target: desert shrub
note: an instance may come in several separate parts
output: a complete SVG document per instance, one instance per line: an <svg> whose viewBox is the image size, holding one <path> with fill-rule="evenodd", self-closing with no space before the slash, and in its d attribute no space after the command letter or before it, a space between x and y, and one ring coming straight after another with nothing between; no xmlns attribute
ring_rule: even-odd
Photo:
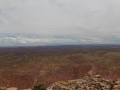
<svg viewBox="0 0 120 90"><path fill-rule="evenodd" d="M0 90L7 90L5 89L4 89L0 88Z"/></svg>
<svg viewBox="0 0 120 90"><path fill-rule="evenodd" d="M32 90L46 90L48 89L44 88L40 85L35 85Z"/></svg>

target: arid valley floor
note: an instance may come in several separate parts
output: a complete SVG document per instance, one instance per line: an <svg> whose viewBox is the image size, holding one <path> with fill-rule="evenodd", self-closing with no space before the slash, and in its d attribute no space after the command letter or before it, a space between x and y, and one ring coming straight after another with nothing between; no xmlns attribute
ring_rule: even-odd
<svg viewBox="0 0 120 90"><path fill-rule="evenodd" d="M45 87L49 86L53 83L57 81L61 81L68 80L77 79L81 78L86 75L90 76L92 75L99 74L103 77L107 79L111 79L115 80L119 78L120 78L120 46L118 45L75 45L73 46L68 45L64 46L51 46L41 47L43 46L35 47L16 47L4 48L0 48L0 86L3 87L12 87L25 88L29 88L33 86L35 84L41 84Z"/></svg>

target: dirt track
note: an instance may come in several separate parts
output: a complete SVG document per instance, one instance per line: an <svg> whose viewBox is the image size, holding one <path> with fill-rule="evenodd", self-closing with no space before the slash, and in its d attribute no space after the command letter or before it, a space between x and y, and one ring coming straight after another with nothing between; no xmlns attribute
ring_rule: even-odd
<svg viewBox="0 0 120 90"><path fill-rule="evenodd" d="M78 62L72 65L68 66L59 66L59 65L54 67L54 68L58 67L60 68L56 71L49 71L49 68L48 70L47 66L44 65L42 68L36 69L37 72L33 71L35 72L23 73L1 73L0 76L0 80L1 80L0 84L4 86L13 87L24 88L28 88L32 86L34 82L35 83L44 84L42 85L47 86L57 81L67 80L76 79L82 77L86 74L92 69L92 65L88 64L90 63L84 62L82 60L82 62L79 60L80 63L78 63Z"/></svg>
<svg viewBox="0 0 120 90"><path fill-rule="evenodd" d="M60 69L53 71L55 70L51 71L50 71L46 65L42 65L44 66L41 68L36 69L34 72L24 73L26 74L16 73L1 73L0 76L0 81L1 79L0 85L6 86L7 84L7 87L11 87L26 88L30 88L34 84L38 83L43 85L43 86L47 87L53 83L58 81L62 81L74 79L78 79L83 77L83 76L87 75L87 74L91 76L96 73L101 73L106 71L99 72L97 71L101 71L100 67L97 67L93 64L86 62L82 60L80 60L76 61L78 60L74 61L78 63L71 64L70 66L62 66L56 65L54 68L58 67ZM106 73L108 72L107 70Z"/></svg>
<svg viewBox="0 0 120 90"><path fill-rule="evenodd" d="M70 48L66 47L56 48L55 47L43 48L20 48L14 49L1 49L1 51L0 53L2 57L0 57L0 82L1 80L0 85L3 86L13 87L24 88L28 88L32 86L35 83L41 84L46 87L57 81L63 81L67 80L76 79L80 78L88 74L91 76L95 73L96 74L100 74L102 77L112 79L116 79L120 77L120 73L114 74L107 66L103 66L98 63L94 63L98 61L95 60L99 60L99 62L104 63L102 62L101 61L101 57L103 54L103 60L104 60L108 59L106 57L108 56L111 61L113 60L109 57L108 52L112 50L111 49L108 51L104 49L103 48L101 52L101 48L96 50L95 51L95 47L93 47L94 49L89 49L88 51L88 48L84 50L83 47L81 48L68 47ZM19 64L20 62L21 66L29 66L27 67L23 68L22 67L18 67L19 71L15 70L18 72L12 72L8 71L2 72L2 68L3 70L3 71L8 69L12 71L12 69L15 69L14 65ZM83 59L82 56L89 58L88 56L93 56L91 60L94 60L94 62L90 63L86 60L88 59ZM119 70L119 59L118 61L116 60L118 65L116 70ZM61 60L62 64L58 64L59 60ZM94 59L94 55L95 56L100 59ZM46 63L49 62L51 60L52 62L52 64ZM114 58L115 59L117 59L116 55ZM33 69L29 68L28 68L30 66ZM100 52L95 52L98 50ZM113 52L113 56L114 54L116 52ZM9 55L8 53L13 53ZM28 65L28 62L30 62L30 64ZM66 65L66 61L67 59L67 63ZM63 49L66 48L68 49ZM34 61L36 62L31 62ZM71 62L73 63L68 63ZM3 68L5 67L6 69Z"/></svg>

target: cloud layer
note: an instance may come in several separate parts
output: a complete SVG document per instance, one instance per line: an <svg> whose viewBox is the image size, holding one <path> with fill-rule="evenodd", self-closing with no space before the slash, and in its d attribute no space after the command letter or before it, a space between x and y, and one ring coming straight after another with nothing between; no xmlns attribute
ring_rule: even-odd
<svg viewBox="0 0 120 90"><path fill-rule="evenodd" d="M69 44L86 44L95 43L99 44L106 43L106 44L111 43L115 43L119 44L120 42L120 9L119 11L120 5L120 1L118 0L67 0L0 0L0 36L4 33L9 33L10 35L12 34L18 38L13 38L6 35L6 37L4 34L4 37L0 37L0 45L6 44L9 45L21 45L26 45L41 44L39 45L48 44L56 44L60 43ZM17 36L17 33L26 33L33 36L32 38L25 35L20 35L21 37ZM40 37L38 39L38 36L43 36L42 38ZM55 37L58 36L57 38Z"/></svg>
<svg viewBox="0 0 120 90"><path fill-rule="evenodd" d="M43 45L41 46L52 45L69 45L73 44L71 45L87 44L112 44L110 43L114 44L117 44L118 42L118 40L116 39L110 39L94 38L77 38L73 37L61 36L41 36L37 34L22 34L18 33L14 34L8 34L4 33L6 34L1 34L0 37L0 46L39 46Z"/></svg>

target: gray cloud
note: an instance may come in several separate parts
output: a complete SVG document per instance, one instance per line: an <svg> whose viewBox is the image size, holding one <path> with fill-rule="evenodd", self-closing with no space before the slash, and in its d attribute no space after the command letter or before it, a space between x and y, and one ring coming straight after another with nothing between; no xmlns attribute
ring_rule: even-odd
<svg viewBox="0 0 120 90"><path fill-rule="evenodd" d="M29 33L27 34L32 33L41 35L54 37L55 36L72 37L72 40L74 37L74 41L70 44L76 43L75 44L87 43L119 43L120 37L120 19L120 10L119 12L120 5L120 1L118 0L90 0L0 0L0 33ZM52 39L55 40L54 38L50 38ZM19 40L15 41L16 42Z"/></svg>

